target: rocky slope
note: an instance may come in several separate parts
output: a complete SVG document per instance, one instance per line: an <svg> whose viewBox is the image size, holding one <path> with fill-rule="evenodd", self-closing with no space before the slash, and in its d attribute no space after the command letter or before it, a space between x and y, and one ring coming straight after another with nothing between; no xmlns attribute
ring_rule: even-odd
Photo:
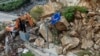
<svg viewBox="0 0 100 56"><path fill-rule="evenodd" d="M56 10L61 9L61 7L62 5L58 3L59 2L65 4L63 5L68 5L68 6L72 5L76 5L83 6L87 7L89 12L87 14L85 13L78 12L74 15L75 17L73 22L68 22L62 15L60 22L58 22L55 26L51 25L48 22L48 39L47 36L47 31L46 26L44 22L45 22L47 18L48 19L50 20L51 18L51 16L49 16L41 18L41 20L37 22L36 23L37 26L32 28L30 31L32 34L30 34L30 40L31 46L36 46L35 47L35 48L36 49L40 52L37 52L37 54L41 54L41 56L42 56L41 52L42 53L47 56L75 56L100 56L100 7L97 5L100 4L99 1L97 0L97 1L94 2L91 0L72 0L74 1L67 0L61 1L63 0L57 0L58 2L53 2L49 4L44 5L44 7L43 7L46 11L43 15L43 16L50 13L54 13ZM49 6L51 5L51 7L49 7L50 11L45 9L48 9L48 5ZM98 2L99 3L95 3L97 2L98 1ZM31 47L33 48L34 48L34 47ZM54 5L56 6L53 6Z"/></svg>
<svg viewBox="0 0 100 56"><path fill-rule="evenodd" d="M52 48L55 48L56 52L59 56L100 56L100 10L99 6L97 5L100 4L95 2L97 1L93 2L92 0L80 0L76 1L76 0L72 2L73 1L71 1L72 4L67 4L68 6L71 5L76 5L83 6L87 7L89 12L86 14L87 13L83 13L79 12L75 14L75 18L74 22L67 22L63 16L62 17L60 21L61 22L58 22L55 26L55 27L50 25L49 24L48 34L49 40L49 44L54 44L54 46L49 48L52 50ZM41 48L48 48L44 46L46 45L44 44L47 44L47 40L45 24L43 23L38 24L40 25L39 32L42 36L42 39L41 36L34 41L35 45ZM47 17L43 19L41 19L43 20L39 22L45 22L45 19L51 19L51 17ZM60 2L64 4L65 3L66 5L65 1L65 0L63 1L61 1L59 0L58 2L60 1ZM60 43L55 45L55 41L58 42ZM66 0L66 2L70 3L68 2L70 2L69 0ZM57 29L58 34L55 34L56 32ZM52 6L55 7L52 9L58 8L56 7ZM53 11L49 11L48 13L52 12ZM56 30L52 30L55 28L56 27ZM56 54L53 56L57 56ZM94 7L97 6L98 6L98 7ZM52 55L54 54L53 52Z"/></svg>

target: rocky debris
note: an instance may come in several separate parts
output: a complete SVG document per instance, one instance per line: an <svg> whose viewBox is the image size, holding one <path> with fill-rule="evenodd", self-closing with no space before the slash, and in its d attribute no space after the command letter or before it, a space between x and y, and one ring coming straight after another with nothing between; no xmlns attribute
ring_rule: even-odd
<svg viewBox="0 0 100 56"><path fill-rule="evenodd" d="M56 29L60 31L64 31L68 29L66 27L62 22L58 22L55 26L56 26Z"/></svg>
<svg viewBox="0 0 100 56"><path fill-rule="evenodd" d="M94 1L90 0L79 0L81 1L77 4L80 6L84 6L90 9L91 7L91 9L95 9L96 7L96 3Z"/></svg>
<svg viewBox="0 0 100 56"><path fill-rule="evenodd" d="M62 8L62 4L57 2L52 2L50 1L44 5L38 5L34 7L34 9L38 6L43 8L43 13L41 17L43 18L48 17L49 17L58 10L60 10Z"/></svg>
<svg viewBox="0 0 100 56"><path fill-rule="evenodd" d="M56 51L59 55L62 54L63 48L62 46L57 46L56 49Z"/></svg>
<svg viewBox="0 0 100 56"><path fill-rule="evenodd" d="M38 36L32 35L30 35L29 41L32 42L33 42L37 39L35 38L38 38Z"/></svg>
<svg viewBox="0 0 100 56"><path fill-rule="evenodd" d="M96 42L97 45L100 45L100 40L99 38Z"/></svg>
<svg viewBox="0 0 100 56"><path fill-rule="evenodd" d="M86 18L87 16L87 14L85 13L81 13L82 18Z"/></svg>
<svg viewBox="0 0 100 56"><path fill-rule="evenodd" d="M74 30L70 32L70 35L73 37L78 37L80 35Z"/></svg>
<svg viewBox="0 0 100 56"><path fill-rule="evenodd" d="M81 19L82 18L81 13L82 12L76 11L75 16L76 19Z"/></svg>
<svg viewBox="0 0 100 56"><path fill-rule="evenodd" d="M30 51L26 48L24 48L23 51L23 53L26 53Z"/></svg>
<svg viewBox="0 0 100 56"><path fill-rule="evenodd" d="M94 49L97 49L95 50L100 49L100 46L96 44L94 44Z"/></svg>
<svg viewBox="0 0 100 56"><path fill-rule="evenodd" d="M69 24L66 19L62 16L60 22L59 22L55 25L57 30L62 31L66 31L68 26L69 26Z"/></svg>
<svg viewBox="0 0 100 56"><path fill-rule="evenodd" d="M40 33L47 42L47 30L44 23L40 25L39 33L40 31ZM51 42L52 42L52 34L48 28L48 41Z"/></svg>
<svg viewBox="0 0 100 56"><path fill-rule="evenodd" d="M61 56L66 56L64 55L58 55Z"/></svg>
<svg viewBox="0 0 100 56"><path fill-rule="evenodd" d="M90 56L88 55L83 55L86 56Z"/></svg>
<svg viewBox="0 0 100 56"><path fill-rule="evenodd" d="M97 14L94 12L88 12L88 14L87 15L91 17L95 16Z"/></svg>
<svg viewBox="0 0 100 56"><path fill-rule="evenodd" d="M84 0L80 1L82 0L75 0L71 1L67 0L61 1L63 0L59 0L56 4L56 2L52 3L47 3L46 5L42 6L45 12L44 13L42 16L46 16L46 18L42 18L41 21L35 23L37 24L37 25L36 29L35 27L29 31L33 34L35 35L31 35L30 40L34 40L33 41L29 43L33 43L34 46L35 44L37 48L41 51L41 49L44 53L48 54L43 56L50 56L48 55L55 56L79 56L72 52L71 51L79 49L80 50L82 49L84 52L82 53L83 55L81 56L90 56L86 53L87 52L83 50L85 50L89 49L90 52L91 50L93 55L95 51L98 51L94 54L97 54L99 56L98 53L100 50L100 16L96 14L99 14L97 13L91 9L89 11L86 15L86 13L81 13L78 11L76 12L75 17L74 19L76 19L72 22L67 22L67 21L62 15L60 22L59 22L55 25L58 32L59 31L63 31L57 34L59 35L57 37L59 38L60 36L61 40L57 40L53 39L56 41L60 41L60 44L56 44L56 45L52 43L48 44L47 43L48 39L47 41L47 32L44 22L42 22L42 20L48 19L47 18L47 16L50 20L52 18L50 17L52 14L53 13L57 10L58 10L62 7L59 3L58 5L58 2L64 3L64 5L69 5L67 6L72 5L77 5L76 2L79 3L79 6L86 6L88 8L93 8L93 5L90 5L89 1L88 3L89 0L88 1ZM53 26L49 25L50 27L48 27L48 36L49 42L52 42L53 40L52 32L49 30L51 30L50 26L51 27ZM21 52L20 47L17 46L20 46L20 41L16 40L18 42L17 45L15 45L18 49L19 51L17 52ZM41 34L43 38L40 38L42 37L38 34ZM49 44L49 49L47 48L48 46ZM0 36L0 38L2 34L3 35L2 33ZM80 3L78 2L81 1ZM39 53L38 51L37 53ZM70 4L69 3L70 1ZM15 48L14 49L15 51Z"/></svg>
<svg viewBox="0 0 100 56"><path fill-rule="evenodd" d="M60 22L62 22L67 28L69 25L69 24L67 20L66 21L65 17L62 16Z"/></svg>
<svg viewBox="0 0 100 56"><path fill-rule="evenodd" d="M43 51L46 53L47 53L51 56L58 56L58 53L56 51L56 46L52 45L54 46L50 46L49 44L49 48L45 48Z"/></svg>
<svg viewBox="0 0 100 56"><path fill-rule="evenodd" d="M66 56L77 56L77 55L71 52L68 52Z"/></svg>
<svg viewBox="0 0 100 56"><path fill-rule="evenodd" d="M90 48L94 45L94 42L92 40L82 39L82 43L81 48L85 49Z"/></svg>
<svg viewBox="0 0 100 56"><path fill-rule="evenodd" d="M79 5L77 4L81 1L79 0L67 0L61 1L63 0L57 0L57 2L61 2L64 6L69 5L67 6L72 6Z"/></svg>
<svg viewBox="0 0 100 56"><path fill-rule="evenodd" d="M18 51L16 52L21 53L23 50L23 48L18 48Z"/></svg>
<svg viewBox="0 0 100 56"><path fill-rule="evenodd" d="M54 13L55 11L54 7L53 7L52 3L47 3L47 4L43 6L43 8L44 12L42 16L48 15Z"/></svg>
<svg viewBox="0 0 100 56"><path fill-rule="evenodd" d="M44 39L40 38L37 38L34 43L34 45L38 46L39 47L43 47L44 45Z"/></svg>
<svg viewBox="0 0 100 56"><path fill-rule="evenodd" d="M62 40L61 38L62 46L65 48L63 50L71 49L77 47L80 41L78 38L74 38L66 36L63 36Z"/></svg>

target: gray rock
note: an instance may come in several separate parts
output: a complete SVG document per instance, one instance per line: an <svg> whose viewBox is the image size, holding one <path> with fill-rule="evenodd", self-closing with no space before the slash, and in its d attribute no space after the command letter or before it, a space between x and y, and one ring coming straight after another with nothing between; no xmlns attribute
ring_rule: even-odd
<svg viewBox="0 0 100 56"><path fill-rule="evenodd" d="M62 54L63 47L62 46L58 46L57 45L56 50L58 54Z"/></svg>
<svg viewBox="0 0 100 56"><path fill-rule="evenodd" d="M44 23L43 22L40 26L39 33L40 31L40 33L46 41L51 42L52 42L52 34L48 28L48 41L47 38L47 30Z"/></svg>
<svg viewBox="0 0 100 56"><path fill-rule="evenodd" d="M100 48L100 46L96 44L94 44L94 49L96 49L96 50Z"/></svg>

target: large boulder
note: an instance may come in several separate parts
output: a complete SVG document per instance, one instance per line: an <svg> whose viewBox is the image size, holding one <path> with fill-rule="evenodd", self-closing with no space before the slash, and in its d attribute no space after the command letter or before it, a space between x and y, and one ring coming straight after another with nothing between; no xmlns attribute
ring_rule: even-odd
<svg viewBox="0 0 100 56"><path fill-rule="evenodd" d="M63 36L62 40L61 38L62 46L66 48L64 48L65 50L74 48L78 46L80 41L78 38L74 38L67 36Z"/></svg>
<svg viewBox="0 0 100 56"><path fill-rule="evenodd" d="M53 3L47 3L47 4L43 6L43 8L44 12L42 16L45 16L51 14L55 12L55 10L52 4Z"/></svg>
<svg viewBox="0 0 100 56"><path fill-rule="evenodd" d="M42 15L42 18L45 18L50 16L58 10L62 8L62 5L60 3L54 2L50 2L48 3L43 6L42 6L44 11Z"/></svg>
<svg viewBox="0 0 100 56"><path fill-rule="evenodd" d="M43 22L40 26L39 33L40 31L40 33L46 41L52 42L52 34L48 28L48 41L47 38L47 30L44 23Z"/></svg>

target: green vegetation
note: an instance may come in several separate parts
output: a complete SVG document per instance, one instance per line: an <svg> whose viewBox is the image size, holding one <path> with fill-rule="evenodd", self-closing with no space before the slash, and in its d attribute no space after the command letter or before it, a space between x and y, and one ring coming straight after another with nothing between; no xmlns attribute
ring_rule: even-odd
<svg viewBox="0 0 100 56"><path fill-rule="evenodd" d="M36 56L33 54L29 51L30 52L28 52L24 54L21 55L23 56Z"/></svg>
<svg viewBox="0 0 100 56"><path fill-rule="evenodd" d="M19 8L26 3L30 2L30 0L1 0L0 3L0 10L3 11L9 11Z"/></svg>
<svg viewBox="0 0 100 56"><path fill-rule="evenodd" d="M87 12L87 8L78 6L71 6L63 8L63 10L61 11L63 15L69 22L74 20L74 15L76 11L80 11L82 13L86 13Z"/></svg>
<svg viewBox="0 0 100 56"><path fill-rule="evenodd" d="M92 53L88 50L83 50L85 51L81 51L76 54L79 56L89 55L90 56Z"/></svg>
<svg viewBox="0 0 100 56"><path fill-rule="evenodd" d="M79 11L83 13L87 13L87 11L88 11L86 7L75 6L75 8L78 12Z"/></svg>
<svg viewBox="0 0 100 56"><path fill-rule="evenodd" d="M43 8L38 6L36 8L32 8L30 12L30 15L37 20L40 20L38 19L42 16L43 10Z"/></svg>

